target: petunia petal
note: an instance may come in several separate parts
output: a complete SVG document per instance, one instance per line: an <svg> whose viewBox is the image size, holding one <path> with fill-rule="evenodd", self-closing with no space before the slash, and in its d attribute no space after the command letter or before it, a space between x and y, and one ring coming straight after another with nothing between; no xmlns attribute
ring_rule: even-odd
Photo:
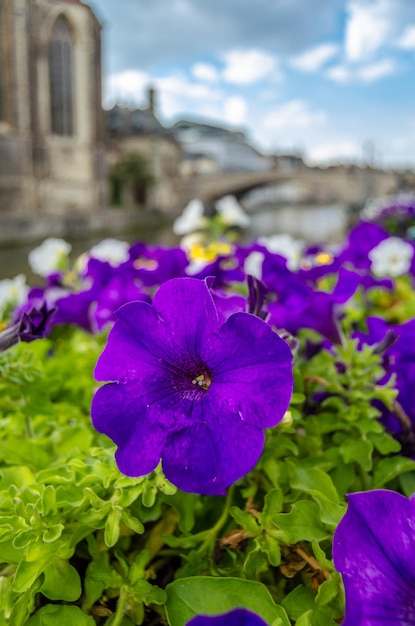
<svg viewBox="0 0 415 626"><path fill-rule="evenodd" d="M206 355L206 360L214 375L212 384L223 408L235 414L240 414L241 419L258 427L262 428L275 426L282 418L288 407L292 392L293 382L291 362L292 354L288 344L282 339L263 321L252 315L244 313L236 313L230 317L220 330L216 343L212 343Z"/></svg>
<svg viewBox="0 0 415 626"><path fill-rule="evenodd" d="M153 305L166 328L169 328L169 343L173 346L185 347L188 353L192 355L199 353L210 336L216 333L218 329L218 314L211 294L205 281L192 278L183 278L165 282L157 291L153 300Z"/></svg>
<svg viewBox="0 0 415 626"><path fill-rule="evenodd" d="M176 428L167 438L163 456L163 469L168 479L184 491L213 495L221 495L225 493L225 488L250 471L257 461L263 449L264 439L263 431L242 421L239 416L222 410L213 400L205 400L193 403L192 414L180 428Z"/></svg>
<svg viewBox="0 0 415 626"><path fill-rule="evenodd" d="M96 430L104 433L114 441L118 446L116 458L120 471L129 476L138 476L147 474L155 468L159 462L166 435L162 425L151 419L150 405L145 398L138 398L131 385L114 383L110 383L100 388L94 396L91 409L92 422Z"/></svg>
<svg viewBox="0 0 415 626"><path fill-rule="evenodd" d="M94 372L97 381L118 381L124 379L140 378L145 377L146 367L155 368L159 367L161 357L157 352L157 345L153 339L153 334L159 338L162 333L157 315L152 306L142 302L134 302L123 305L117 314L118 320L110 331L106 347L99 359ZM141 332L136 330L137 325ZM162 348L159 353L163 354Z"/></svg>
<svg viewBox="0 0 415 626"><path fill-rule="evenodd" d="M267 626L265 621L255 613L245 609L238 608L224 614L212 616L199 615L192 618L187 624L187 626Z"/></svg>
<svg viewBox="0 0 415 626"><path fill-rule="evenodd" d="M415 522L415 500L409 500L400 494L390 491L381 490L350 495L348 509L335 532L333 547L333 556L336 568L342 573L346 592L346 615L342 626L415 626L415 570L414 566L415 546L414 536Z"/></svg>

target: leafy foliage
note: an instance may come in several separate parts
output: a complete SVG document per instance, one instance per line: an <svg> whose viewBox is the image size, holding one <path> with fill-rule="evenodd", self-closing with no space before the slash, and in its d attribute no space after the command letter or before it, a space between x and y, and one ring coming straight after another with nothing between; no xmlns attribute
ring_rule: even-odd
<svg viewBox="0 0 415 626"><path fill-rule="evenodd" d="M344 612L342 583L331 562L331 537L346 508L345 493L383 486L413 492L415 462L400 455L400 445L382 428L373 399L393 407L393 380L381 386L376 383L383 375L380 356L368 347L358 351L353 339L332 350L319 350L309 359L306 348L315 338L312 331L302 332L295 356L295 388L289 413L278 427L267 431L264 453L252 472L229 489L226 498L181 493L164 478L161 467L147 477L129 478L120 474L114 462L114 448L107 438L95 432L90 424L89 409L94 387L92 372L105 339L104 335L90 336L81 331L67 328L55 333L52 339L17 346L0 356L0 626L65 624L121 626L164 623L180 626L199 611L209 613L241 606L254 610L274 626L336 624Z"/></svg>

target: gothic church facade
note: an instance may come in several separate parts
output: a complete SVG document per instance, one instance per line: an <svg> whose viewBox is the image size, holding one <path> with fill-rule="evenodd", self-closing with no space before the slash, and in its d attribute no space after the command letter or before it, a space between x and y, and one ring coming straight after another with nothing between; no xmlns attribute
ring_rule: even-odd
<svg viewBox="0 0 415 626"><path fill-rule="evenodd" d="M84 213L99 210L106 202L106 181L103 118L101 100L101 25L90 8L79 0L0 0L0 211L36 215L52 213L59 214Z"/></svg>

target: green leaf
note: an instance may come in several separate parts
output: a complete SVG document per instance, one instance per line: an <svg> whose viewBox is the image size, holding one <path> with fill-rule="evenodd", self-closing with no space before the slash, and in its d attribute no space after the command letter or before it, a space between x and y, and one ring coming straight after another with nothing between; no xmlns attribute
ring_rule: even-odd
<svg viewBox="0 0 415 626"><path fill-rule="evenodd" d="M138 534L143 534L145 530L144 525L136 518L131 515L127 509L122 509L122 521L128 528L132 530Z"/></svg>
<svg viewBox="0 0 415 626"><path fill-rule="evenodd" d="M261 540L261 547L263 551L267 554L270 564L274 567L278 567L281 562L281 552L279 544L277 540L266 533Z"/></svg>
<svg viewBox="0 0 415 626"><path fill-rule="evenodd" d="M294 392L292 395L290 403L294 405L298 404L302 404L305 402L306 398L306 396L302 393Z"/></svg>
<svg viewBox="0 0 415 626"><path fill-rule="evenodd" d="M35 479L34 475L28 467L20 465L16 466L2 467L0 471L0 489L6 489L12 484L18 487L22 487L28 484L33 483Z"/></svg>
<svg viewBox="0 0 415 626"><path fill-rule="evenodd" d="M95 560L89 563L86 573L84 583L86 598L83 609L89 610L100 597L105 590L109 588L117 588L121 587L123 580L121 576L110 565L108 552L100 552Z"/></svg>
<svg viewBox="0 0 415 626"><path fill-rule="evenodd" d="M382 455L386 455L400 451L401 447L400 443L389 434L385 432L380 433L371 433L369 436L370 440L373 441L375 447Z"/></svg>
<svg viewBox="0 0 415 626"><path fill-rule="evenodd" d="M43 532L42 537L44 542L46 543L50 543L54 542L61 536L63 531L65 527L63 524L55 524Z"/></svg>
<svg viewBox="0 0 415 626"><path fill-rule="evenodd" d="M269 560L262 548L261 542L259 538L257 538L253 541L252 546L248 550L246 558L243 567L243 571L247 578L255 580L260 579L262 573L269 571Z"/></svg>
<svg viewBox="0 0 415 626"><path fill-rule="evenodd" d="M303 585L299 585L284 598L282 604L291 619L296 620L305 612L314 609L315 605L314 601L315 595L313 591L309 588L304 587Z"/></svg>
<svg viewBox="0 0 415 626"><path fill-rule="evenodd" d="M38 610L35 615L30 618L25 624L25 626L57 626L57 624L64 626L95 626L95 621L92 616L89 616L84 613L76 606L51 605L49 604Z"/></svg>
<svg viewBox="0 0 415 626"><path fill-rule="evenodd" d="M295 489L299 489L314 496L318 499L322 497L333 502L338 503L339 501L339 496L329 475L319 468L306 468L290 464L293 468L294 472L293 474L292 487Z"/></svg>
<svg viewBox="0 0 415 626"><path fill-rule="evenodd" d="M337 596L341 589L341 584L340 577L337 573L333 573L332 577L320 584L316 598L316 604L323 606L329 604Z"/></svg>
<svg viewBox="0 0 415 626"><path fill-rule="evenodd" d="M46 516L56 511L56 495L55 488L51 485L47 485L44 490L42 496L42 500L43 516Z"/></svg>
<svg viewBox="0 0 415 626"><path fill-rule="evenodd" d="M409 472L399 475L399 481L404 495L408 497L412 496L415 492L415 472Z"/></svg>
<svg viewBox="0 0 415 626"><path fill-rule="evenodd" d="M56 450L60 456L65 456L74 450L85 451L85 452L89 450L92 440L92 433L82 424L74 424L59 433L59 440L55 443Z"/></svg>
<svg viewBox="0 0 415 626"><path fill-rule="evenodd" d="M142 502L145 507L150 508L154 505L156 499L157 493L157 487L149 480L144 483L142 497Z"/></svg>
<svg viewBox="0 0 415 626"><path fill-rule="evenodd" d="M82 590L80 577L77 571L68 561L58 558L53 558L44 569L44 580L40 590L48 598L52 600L61 600L70 602L74 602L80 597Z"/></svg>
<svg viewBox="0 0 415 626"><path fill-rule="evenodd" d="M166 589L167 593L166 614L170 626L185 626L190 619L198 614L211 615L216 615L230 611L235 608L245 608L259 615L269 624L281 626L291 626L286 613L282 607L275 604L267 588L260 583L236 578L217 578L201 576L189 578L179 579L168 585Z"/></svg>
<svg viewBox="0 0 415 626"><path fill-rule="evenodd" d="M130 585L134 585L138 581L145 578L145 574L148 564L151 559L151 553L149 549L144 549L137 554L135 560L131 565L129 569L128 580Z"/></svg>
<svg viewBox="0 0 415 626"><path fill-rule="evenodd" d="M331 477L336 488L336 489L340 495L344 495L349 492L351 486L355 479L356 468L354 464L346 464L339 458L338 458L334 469L331 474Z"/></svg>
<svg viewBox="0 0 415 626"><path fill-rule="evenodd" d="M323 523L333 526L337 525L344 513L346 506L339 504L339 495L329 475L319 468L307 468L295 466L290 462L290 467L294 470L293 477L291 484L292 488L310 494L316 501L320 508L320 518Z"/></svg>
<svg viewBox="0 0 415 626"><path fill-rule="evenodd" d="M334 567L332 562L327 557L325 552L320 546L317 541L313 541L312 544L313 552L315 557L321 566L330 572L334 572Z"/></svg>
<svg viewBox="0 0 415 626"><path fill-rule="evenodd" d="M36 599L40 586L40 579L38 579L27 591L22 594L13 602L9 620L5 622L0 622L3 626L9 625L18 626L26 625L28 617L34 612L36 605ZM1 601L0 608L7 610L7 606L4 602L4 596L0 593ZM16 594L12 595L16 598Z"/></svg>
<svg viewBox="0 0 415 626"><path fill-rule="evenodd" d="M380 460L374 469L373 480L373 488L378 488L382 487L401 474L415 470L415 461L406 457L398 456L394 456Z"/></svg>
<svg viewBox="0 0 415 626"><path fill-rule="evenodd" d="M283 494L281 489L276 488L269 491L265 497L263 510L259 516L259 520L262 526L267 528L271 525L273 520L273 516L281 511L283 504Z"/></svg>
<svg viewBox="0 0 415 626"><path fill-rule="evenodd" d="M247 512L242 510L235 506L232 506L230 510L230 514L240 527L242 527L245 532L253 536L257 535L261 532L261 528L253 515Z"/></svg>
<svg viewBox="0 0 415 626"><path fill-rule="evenodd" d="M300 616L296 622L296 626L338 626L339 622L339 617L335 610L327 607L317 607L313 609L315 610L310 610Z"/></svg>
<svg viewBox="0 0 415 626"><path fill-rule="evenodd" d="M23 592L33 585L36 580L44 570L46 564L45 560L32 561L34 562L21 561L16 569L13 586L14 590L19 593Z"/></svg>
<svg viewBox="0 0 415 626"><path fill-rule="evenodd" d="M345 463L357 462L365 471L370 471L372 467L373 442L360 438L358 439L349 437L342 442L338 449L342 458Z"/></svg>
<svg viewBox="0 0 415 626"><path fill-rule="evenodd" d="M170 496L162 498L163 500L174 507L179 516L178 525L179 529L185 534L191 531L195 522L195 511L197 503L200 501L200 496L196 494L191 494L178 491Z"/></svg>
<svg viewBox="0 0 415 626"><path fill-rule="evenodd" d="M109 547L114 546L117 542L119 537L120 531L120 523L122 516L122 509L118 506L114 506L110 512L105 523L104 532L104 538L105 544Z"/></svg>
<svg viewBox="0 0 415 626"><path fill-rule="evenodd" d="M18 549L23 549L28 547L30 543L35 542L37 538L37 533L31 529L19 533L15 535L13 542L14 547Z"/></svg>
<svg viewBox="0 0 415 626"><path fill-rule="evenodd" d="M28 440L20 439L18 446L14 440L5 440L0 443L0 457L6 460L8 464L24 465L30 468L40 469L48 466L50 462L50 454L47 450L49 442L45 440L41 446L39 440Z"/></svg>
<svg viewBox="0 0 415 626"><path fill-rule="evenodd" d="M134 584L130 586L130 592L135 598L136 602L143 603L147 606L152 604L156 604L161 605L165 603L167 598L165 591L143 579L138 579Z"/></svg>
<svg viewBox="0 0 415 626"><path fill-rule="evenodd" d="M296 622L296 626L314 626L312 619L313 611L311 610L306 611L306 612L299 616L298 620Z"/></svg>
<svg viewBox="0 0 415 626"><path fill-rule="evenodd" d="M327 538L328 534L325 530L320 520L320 511L318 505L314 502L310 500L301 500L293 505L289 513L275 514L273 520L276 526L287 533L289 538L288 542L293 544L302 541L320 541Z"/></svg>

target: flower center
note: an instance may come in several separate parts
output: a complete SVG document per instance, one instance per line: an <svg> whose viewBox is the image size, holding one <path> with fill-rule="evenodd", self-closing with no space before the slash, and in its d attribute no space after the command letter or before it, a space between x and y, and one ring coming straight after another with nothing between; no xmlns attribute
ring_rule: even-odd
<svg viewBox="0 0 415 626"><path fill-rule="evenodd" d="M201 374L193 379L192 380L192 384L204 390L207 390L210 386L212 381L209 375L205 373L206 374Z"/></svg>

